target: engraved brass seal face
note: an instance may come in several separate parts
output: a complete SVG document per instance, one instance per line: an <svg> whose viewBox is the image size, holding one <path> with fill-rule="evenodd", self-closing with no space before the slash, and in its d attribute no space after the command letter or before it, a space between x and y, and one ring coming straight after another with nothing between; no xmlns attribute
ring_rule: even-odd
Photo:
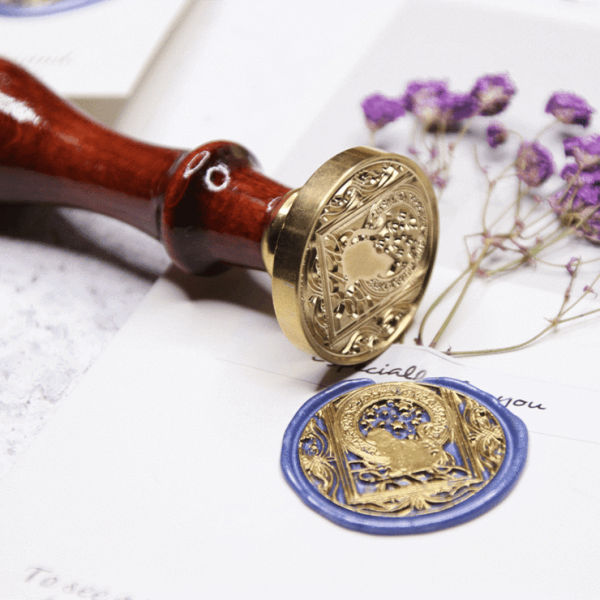
<svg viewBox="0 0 600 600"><path fill-rule="evenodd" d="M439 229L436 201L432 186L420 168L410 159L368 148L354 148L338 155L323 165L300 190L293 192L273 223L263 243L265 262L273 277L273 296L276 314L285 333L298 346L336 364L356 364L374 358L400 337L412 319L425 290L433 266Z"/></svg>
<svg viewBox="0 0 600 600"><path fill-rule="evenodd" d="M308 504L341 525L374 533L406 533L431 530L456 524L477 516L499 501L516 482L525 461L527 438L525 426L492 397L463 382L438 379L420 383L394 383L366 385L370 380L344 382L312 399L301 411L286 433L282 455L282 464L286 478Z"/></svg>

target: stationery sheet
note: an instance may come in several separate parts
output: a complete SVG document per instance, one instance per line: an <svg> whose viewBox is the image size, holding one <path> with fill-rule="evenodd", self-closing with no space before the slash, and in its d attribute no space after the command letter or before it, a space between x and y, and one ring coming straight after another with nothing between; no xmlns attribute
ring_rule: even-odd
<svg viewBox="0 0 600 600"><path fill-rule="evenodd" d="M64 96L81 97L125 97L131 94L140 75L181 14L187 0L171 0L167 2L149 2L145 0L102 0L89 4L81 3L74 9L29 17L25 9L29 7L32 15L42 2L2 3L10 6L21 6L24 16L7 16L0 11L0 56L16 62L41 79L56 92ZM76 5L68 0L63 0L63 4Z"/></svg>

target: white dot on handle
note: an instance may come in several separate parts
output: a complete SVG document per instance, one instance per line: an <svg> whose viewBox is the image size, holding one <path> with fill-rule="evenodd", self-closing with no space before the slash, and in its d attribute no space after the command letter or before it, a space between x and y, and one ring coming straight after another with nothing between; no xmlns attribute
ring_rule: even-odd
<svg viewBox="0 0 600 600"><path fill-rule="evenodd" d="M218 164L208 169L205 175L204 181L208 189L213 192L218 192L224 190L228 185L230 181L230 175L229 170L226 165L222 164ZM219 173L223 176L223 180L220 184L216 184L212 181L212 177L214 173Z"/></svg>
<svg viewBox="0 0 600 600"><path fill-rule="evenodd" d="M210 156L210 152L206 151L202 151L193 158L187 165L183 175L184 178L187 179L194 173L200 169L206 162Z"/></svg>

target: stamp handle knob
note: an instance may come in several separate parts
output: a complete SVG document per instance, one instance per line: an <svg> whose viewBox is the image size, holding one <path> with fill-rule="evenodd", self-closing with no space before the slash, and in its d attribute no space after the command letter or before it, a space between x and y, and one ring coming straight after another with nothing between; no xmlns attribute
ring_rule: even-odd
<svg viewBox="0 0 600 600"><path fill-rule="evenodd" d="M263 234L290 189L260 174L251 154L239 145L225 141L212 142L190 151L153 146L121 135L94 122L57 96L24 70L8 61L0 59L0 201L46 203L83 208L117 218L161 240L173 262L186 271L199 274L213 272L228 263L264 270L260 244Z"/></svg>

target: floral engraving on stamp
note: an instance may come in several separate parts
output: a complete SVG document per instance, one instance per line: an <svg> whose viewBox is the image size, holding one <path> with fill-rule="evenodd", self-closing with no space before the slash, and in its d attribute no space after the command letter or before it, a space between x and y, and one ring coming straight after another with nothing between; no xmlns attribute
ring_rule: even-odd
<svg viewBox="0 0 600 600"><path fill-rule="evenodd" d="M398 337L412 316L411 310L423 287L427 243L431 227L431 216L428 211L425 193L415 173L409 167L387 158L371 164L342 183L322 210L306 250L301 268L301 296L305 331L321 346L328 348L331 353L342 356L368 354L374 349Z"/></svg>

